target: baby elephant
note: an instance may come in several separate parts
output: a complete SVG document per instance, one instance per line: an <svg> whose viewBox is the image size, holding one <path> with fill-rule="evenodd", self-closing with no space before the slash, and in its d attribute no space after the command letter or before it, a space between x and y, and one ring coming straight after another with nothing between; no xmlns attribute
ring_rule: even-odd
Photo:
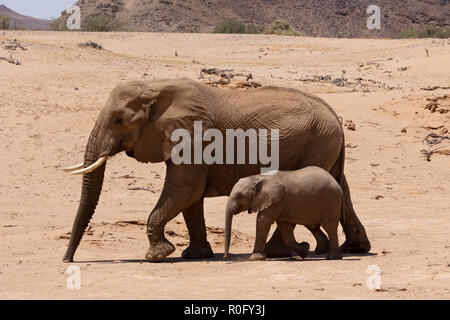
<svg viewBox="0 0 450 320"><path fill-rule="evenodd" d="M267 238L271 225L276 221L282 236L284 243L303 258L307 256L309 249L309 244L305 242L300 244L295 241L293 231L296 224L305 225L314 235L318 244L316 252L328 252L327 259L342 259L339 247L337 230L340 219L344 220L343 199L343 192L336 180L326 171L317 167L307 167L296 171L279 171L272 175L256 175L240 179L233 188L230 194L226 209L225 246L225 258L228 257L231 234L232 219L234 215L246 210L250 213L258 211L255 245L253 253L249 260L264 260L266 256L264 250ZM328 239L320 229L321 225L328 235Z"/></svg>

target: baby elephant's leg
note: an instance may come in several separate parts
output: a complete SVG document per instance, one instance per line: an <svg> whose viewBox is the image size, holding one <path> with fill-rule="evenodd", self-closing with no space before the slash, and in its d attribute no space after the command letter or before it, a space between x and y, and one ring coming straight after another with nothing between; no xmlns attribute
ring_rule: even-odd
<svg viewBox="0 0 450 320"><path fill-rule="evenodd" d="M271 207L265 210L258 213L257 220L256 233L254 249L253 253L248 260L253 261L265 260L267 256L264 252L265 246L270 229L271 225L274 221L274 219L271 214Z"/></svg>
<svg viewBox="0 0 450 320"><path fill-rule="evenodd" d="M308 255L310 246L307 242L297 243L294 236L293 229L294 231L294 226L289 223L277 221L277 224L285 244L287 246L292 250L296 252L300 255L301 258L306 258Z"/></svg>
<svg viewBox="0 0 450 320"><path fill-rule="evenodd" d="M315 251L316 254L323 254L328 252L329 250L329 242L328 237L324 234L320 228L320 226L306 226L308 230L312 233L317 243Z"/></svg>
<svg viewBox="0 0 450 320"><path fill-rule="evenodd" d="M328 234L329 242L329 251L326 257L327 260L333 260L342 259L342 255L340 251L338 240L337 228L338 228L339 221L335 221L331 222L328 222L322 225L322 226L327 233Z"/></svg>

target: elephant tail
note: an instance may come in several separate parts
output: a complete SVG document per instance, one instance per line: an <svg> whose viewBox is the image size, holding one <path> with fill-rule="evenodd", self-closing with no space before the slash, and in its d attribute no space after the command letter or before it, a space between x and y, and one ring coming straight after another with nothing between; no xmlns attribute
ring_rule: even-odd
<svg viewBox="0 0 450 320"><path fill-rule="evenodd" d="M342 226L345 226L345 198L344 191L345 177L344 173L345 155L345 136L343 132L342 144L340 153L339 158L339 171L338 175L336 179L340 186L343 194L341 204L341 212L340 221Z"/></svg>
<svg viewBox="0 0 450 320"><path fill-rule="evenodd" d="M341 210L340 221L342 226L346 225L345 224L346 217L345 216L345 198L343 193L342 192L341 205Z"/></svg>

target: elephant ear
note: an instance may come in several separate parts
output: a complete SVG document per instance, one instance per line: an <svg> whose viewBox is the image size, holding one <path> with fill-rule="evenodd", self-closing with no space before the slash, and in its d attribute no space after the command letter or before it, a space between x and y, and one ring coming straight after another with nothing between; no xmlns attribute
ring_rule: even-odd
<svg viewBox="0 0 450 320"><path fill-rule="evenodd" d="M155 163L165 161L171 158L171 154L173 147L179 142L172 142L171 137L175 129L186 129L193 140L194 134L194 121L202 121L202 127L203 131L211 127L213 122L213 117L207 106L206 102L199 87L201 85L187 78L185 79L150 81L143 81L135 82L136 86L140 87L141 93L139 99L145 109L146 119L137 142L134 149L134 155L135 159L141 162L151 162Z"/></svg>
<svg viewBox="0 0 450 320"><path fill-rule="evenodd" d="M270 179L264 178L259 181L255 184L254 191L255 193L252 204L252 211L262 211L266 209L272 205L278 203L284 196L285 192L285 188L283 184L277 179L272 178Z"/></svg>

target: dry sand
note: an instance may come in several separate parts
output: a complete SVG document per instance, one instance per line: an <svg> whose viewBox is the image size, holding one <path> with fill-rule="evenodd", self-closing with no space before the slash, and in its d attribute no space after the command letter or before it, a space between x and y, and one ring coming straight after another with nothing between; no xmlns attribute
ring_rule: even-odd
<svg viewBox="0 0 450 320"><path fill-rule="evenodd" d="M450 89L420 90L432 86L450 87L450 40L379 40L302 38L255 35L162 34L140 33L65 33L16 31L0 33L0 39L5 44L16 37L28 50L12 51L13 56L22 62L21 67L0 60L0 176L0 298L85 299L129 298L138 299L387 299L450 299L450 155L450 139L430 147L423 140L430 133L443 134L444 127L450 130L450 113L432 113L424 108L428 98L450 94ZM141 164L121 154L108 162L102 196L90 229L83 239L72 264L64 264L61 260L68 243L68 236L79 201L81 178L62 173L61 167L80 162L91 129L112 88L124 80L184 76L197 79L202 65L251 72L256 80L265 85L273 84L301 89L317 94L332 105L344 121L351 120L356 124L356 131L346 130L347 153L346 170L357 214L366 228L373 247L369 255L346 255L342 261L327 261L313 254L304 260L294 258L261 262L247 262L254 240L255 215L241 214L235 218L231 260L222 261L225 197L207 199L205 215L209 240L216 254L216 258L206 261L186 261L179 258L188 241L186 228L181 215L167 225L167 236L178 248L164 263L148 263L143 259L148 245L144 223L156 202L164 180L164 164ZM330 74L333 79L344 77L350 82L364 84L353 87L297 80ZM67 290L67 268L71 265L79 266L81 273L81 290ZM370 275L366 270L373 264L381 269L381 290L370 291L365 283ZM314 249L315 241L304 227L300 226L295 229L297 241L307 240ZM89 40L101 43L108 51L77 47L77 43ZM437 148L442 152L426 160L421 151ZM438 100L439 107L449 108L449 98ZM156 192L127 190L131 187L151 188ZM0 56L10 56L8 51L0 49ZM341 243L345 237L340 229Z"/></svg>

